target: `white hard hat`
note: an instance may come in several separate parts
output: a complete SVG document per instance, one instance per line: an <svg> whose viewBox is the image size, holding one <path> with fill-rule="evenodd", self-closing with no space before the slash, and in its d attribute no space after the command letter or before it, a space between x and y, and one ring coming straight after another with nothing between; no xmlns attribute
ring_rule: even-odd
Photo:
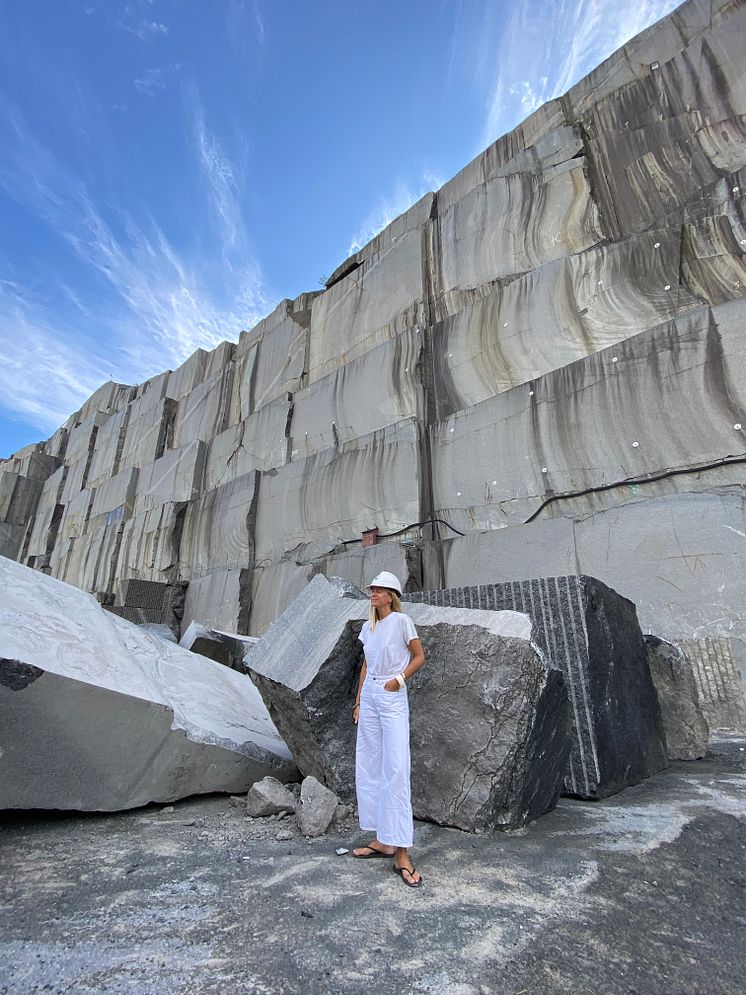
<svg viewBox="0 0 746 995"><path fill-rule="evenodd" d="M400 581L393 573L386 571L382 571L372 580L367 589L369 589L374 586L390 589L396 591L401 597L402 591Z"/></svg>

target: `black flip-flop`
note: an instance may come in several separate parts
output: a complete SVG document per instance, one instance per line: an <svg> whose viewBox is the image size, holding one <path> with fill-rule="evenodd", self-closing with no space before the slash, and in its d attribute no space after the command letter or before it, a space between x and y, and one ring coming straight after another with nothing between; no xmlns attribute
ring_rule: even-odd
<svg viewBox="0 0 746 995"><path fill-rule="evenodd" d="M401 879L408 888L417 888L421 886L423 880L421 876L419 880L415 882L407 881L404 875L405 870L411 876L416 870L413 864L411 871L408 868L398 867L394 863L392 869Z"/></svg>
<svg viewBox="0 0 746 995"><path fill-rule="evenodd" d="M355 854L353 851L352 856L356 859L362 859L387 858L391 859L394 855L393 853L386 853L368 845L357 849L362 849L371 850L372 852L368 854Z"/></svg>

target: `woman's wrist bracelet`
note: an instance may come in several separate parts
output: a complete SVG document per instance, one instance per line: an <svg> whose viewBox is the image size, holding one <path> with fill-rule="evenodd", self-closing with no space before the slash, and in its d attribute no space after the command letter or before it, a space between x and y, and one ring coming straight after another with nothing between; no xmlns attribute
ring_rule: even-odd
<svg viewBox="0 0 746 995"><path fill-rule="evenodd" d="M395 674L395 678L399 685L400 689L404 688L406 681L406 679L403 672L396 675Z"/></svg>
<svg viewBox="0 0 746 995"><path fill-rule="evenodd" d="M352 712L354 713L355 709L357 709L361 706L359 705L361 704L357 703L353 706Z"/></svg>

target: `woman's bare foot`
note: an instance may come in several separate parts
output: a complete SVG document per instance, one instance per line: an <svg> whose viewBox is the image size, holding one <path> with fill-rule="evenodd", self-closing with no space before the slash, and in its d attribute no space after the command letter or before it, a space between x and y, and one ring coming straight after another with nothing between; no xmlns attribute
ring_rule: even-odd
<svg viewBox="0 0 746 995"><path fill-rule="evenodd" d="M366 846L359 848L353 850L353 857L365 859L379 856L393 856L396 851L395 847L380 843L376 838L372 843Z"/></svg>

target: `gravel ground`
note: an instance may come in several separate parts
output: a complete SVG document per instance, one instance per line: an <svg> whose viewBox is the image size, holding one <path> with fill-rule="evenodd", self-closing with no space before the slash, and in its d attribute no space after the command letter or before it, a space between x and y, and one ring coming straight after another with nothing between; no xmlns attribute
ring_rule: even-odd
<svg viewBox="0 0 746 995"><path fill-rule="evenodd" d="M299 834L293 819L247 819L242 799L213 796L113 815L6 814L0 825L0 995L63 993L286 995L293 993L432 993L436 995L648 995L742 995L746 967L746 742L733 739L718 742L706 760L674 764L665 772L604 802L584 803L563 799L555 811L518 832L479 836L418 822L413 859L426 880L421 890L406 889L386 860L357 861L335 852L367 841L349 818L324 837L307 840Z"/></svg>

